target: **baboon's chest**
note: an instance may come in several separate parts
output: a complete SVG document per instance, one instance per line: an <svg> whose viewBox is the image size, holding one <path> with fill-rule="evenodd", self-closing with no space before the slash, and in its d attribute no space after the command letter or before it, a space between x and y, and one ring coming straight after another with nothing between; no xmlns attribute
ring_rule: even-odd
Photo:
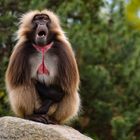
<svg viewBox="0 0 140 140"><path fill-rule="evenodd" d="M57 74L57 65L58 61L57 56L53 55L48 52L49 53L44 53L44 56L41 56L43 55L39 52L37 53L33 56L32 56L30 60L31 68L31 77L43 82L48 83L52 83L52 82L55 78ZM43 57L45 58L42 58Z"/></svg>

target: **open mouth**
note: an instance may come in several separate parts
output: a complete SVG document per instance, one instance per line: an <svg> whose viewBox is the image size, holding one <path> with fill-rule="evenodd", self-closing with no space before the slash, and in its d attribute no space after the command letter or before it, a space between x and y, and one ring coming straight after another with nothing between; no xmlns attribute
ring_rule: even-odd
<svg viewBox="0 0 140 140"><path fill-rule="evenodd" d="M40 46L43 46L47 44L48 32L46 28L43 28L43 26L39 26L37 29L35 37L35 43Z"/></svg>
<svg viewBox="0 0 140 140"><path fill-rule="evenodd" d="M38 35L39 37L43 37L46 36L46 32L44 31L39 31Z"/></svg>

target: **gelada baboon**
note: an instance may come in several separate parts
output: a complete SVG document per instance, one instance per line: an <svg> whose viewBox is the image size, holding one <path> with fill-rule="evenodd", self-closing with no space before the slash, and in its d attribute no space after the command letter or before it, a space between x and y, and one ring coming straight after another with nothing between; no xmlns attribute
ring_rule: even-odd
<svg viewBox="0 0 140 140"><path fill-rule="evenodd" d="M80 106L80 100L78 92L79 84L79 75L77 65L73 51L70 44L63 31L60 25L58 17L52 12L48 10L44 10L42 11L32 11L27 13L23 15L20 21L19 28L17 32L17 38L18 40L16 46L14 47L6 73L6 85L12 109L17 116L31 120L44 123L56 123L60 124L64 123L73 118L78 114Z"/></svg>

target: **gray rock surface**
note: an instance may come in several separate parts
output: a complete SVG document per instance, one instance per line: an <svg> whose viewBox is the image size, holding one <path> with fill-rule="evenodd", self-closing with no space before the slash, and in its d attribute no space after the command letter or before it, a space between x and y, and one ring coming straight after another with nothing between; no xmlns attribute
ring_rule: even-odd
<svg viewBox="0 0 140 140"><path fill-rule="evenodd" d="M47 125L30 121L14 117L1 117L0 120L0 140L92 140L92 139L82 134L76 130L70 127L62 125Z"/></svg>

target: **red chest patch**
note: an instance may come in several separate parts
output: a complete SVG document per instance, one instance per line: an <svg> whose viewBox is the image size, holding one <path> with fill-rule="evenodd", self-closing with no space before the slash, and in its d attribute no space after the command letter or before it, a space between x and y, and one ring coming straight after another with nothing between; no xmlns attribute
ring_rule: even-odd
<svg viewBox="0 0 140 140"><path fill-rule="evenodd" d="M37 71L38 74L44 74L49 75L49 71L46 65L45 64L44 60L45 54L51 47L52 47L53 43L52 41L51 43L47 45L42 47L42 46L33 45L36 50L42 54L42 61Z"/></svg>

